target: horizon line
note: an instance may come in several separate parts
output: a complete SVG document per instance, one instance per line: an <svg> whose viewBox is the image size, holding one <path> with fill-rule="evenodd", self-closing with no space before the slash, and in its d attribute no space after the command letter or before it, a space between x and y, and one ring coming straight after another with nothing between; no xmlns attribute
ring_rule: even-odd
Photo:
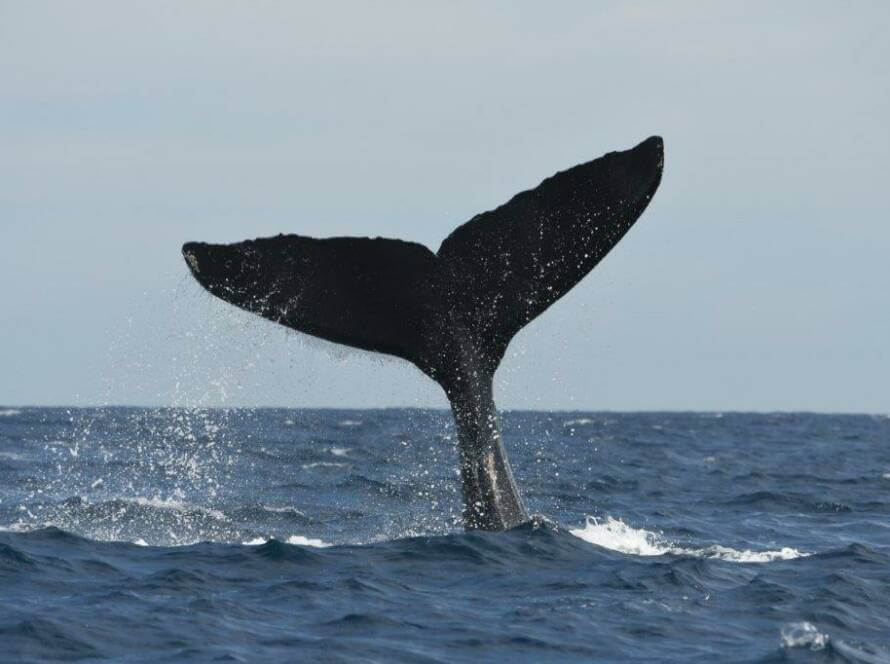
<svg viewBox="0 0 890 664"><path fill-rule="evenodd" d="M37 409L62 409L85 410L118 409L153 410L261 410L326 411L364 411L368 412L397 410L450 412L450 408L433 406L390 406L368 407L333 406L294 406L262 405L256 406L234 405L229 406L219 405L204 406L198 405L151 405L129 404L97 404L81 405L61 404L45 405L23 404L0 404L0 413L4 410ZM788 410L778 409L773 410L689 409L550 409L509 408L498 408L499 412L542 413L562 414L575 413L618 414L678 414L727 415L798 415L879 417L890 418L890 412L870 412L828 411L797 409Z"/></svg>

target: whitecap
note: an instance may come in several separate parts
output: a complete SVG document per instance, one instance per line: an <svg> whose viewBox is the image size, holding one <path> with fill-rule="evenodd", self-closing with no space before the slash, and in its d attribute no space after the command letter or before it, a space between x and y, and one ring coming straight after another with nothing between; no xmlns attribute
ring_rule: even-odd
<svg viewBox="0 0 890 664"><path fill-rule="evenodd" d="M670 552L670 548L663 545L655 534L642 529L637 529L625 524L622 520L609 517L603 522L589 516L584 528L570 529L570 533L590 543L609 549L635 555L652 556L663 555Z"/></svg>
<svg viewBox="0 0 890 664"><path fill-rule="evenodd" d="M288 513L295 514L299 516L305 516L305 514L299 510L295 508L287 506L281 507L272 506L266 505L261 505L262 509L269 512L278 513Z"/></svg>
<svg viewBox="0 0 890 664"><path fill-rule="evenodd" d="M124 502L161 509L177 511L197 511L221 521L227 521L228 519L224 513L215 509L196 505L172 498L163 498L155 497L151 498L139 497L133 498L120 498Z"/></svg>
<svg viewBox="0 0 890 664"><path fill-rule="evenodd" d="M142 538L138 538L134 540L133 539L132 543L139 546L145 547L149 546L147 542Z"/></svg>
<svg viewBox="0 0 890 664"><path fill-rule="evenodd" d="M790 547L784 547L778 550L759 551L739 550L719 545L700 548L681 547L665 540L659 534L643 529L635 528L618 519L609 516L603 521L589 517L584 527L568 530L571 534L590 543L612 550L633 555L648 556L656 556L668 554L711 558L740 563L764 563L779 560L789 560L811 555Z"/></svg>
<svg viewBox="0 0 890 664"><path fill-rule="evenodd" d="M22 411L17 409L11 408L7 408L3 409L0 409L0 417L8 417L20 415Z"/></svg>
<svg viewBox="0 0 890 664"><path fill-rule="evenodd" d="M700 555L704 557L718 558L727 561L745 563L763 563L781 560L790 560L809 556L810 554L791 547L782 547L781 549L764 551L738 550L717 545L697 550L684 550L690 555Z"/></svg>
<svg viewBox="0 0 890 664"><path fill-rule="evenodd" d="M359 420L353 420L347 419L339 422L337 426L344 427L354 427L359 426L363 423Z"/></svg>
<svg viewBox="0 0 890 664"><path fill-rule="evenodd" d="M781 629L782 646L786 648L796 648L809 647L810 650L816 651L824 649L829 642L829 638L828 634L820 633L813 623L806 621L801 622L787 623Z"/></svg>
<svg viewBox="0 0 890 664"><path fill-rule="evenodd" d="M566 421L563 424L564 427L571 427L591 424L595 421L591 418L581 417L583 418L574 419Z"/></svg>
<svg viewBox="0 0 890 664"><path fill-rule="evenodd" d="M350 448L330 447L328 450L332 455L340 457L345 457L350 450Z"/></svg>
<svg viewBox="0 0 890 664"><path fill-rule="evenodd" d="M0 531L8 532L21 533L29 532L46 526L46 524L42 525L37 523L24 522L11 523L6 525L0 525Z"/></svg>
<svg viewBox="0 0 890 664"><path fill-rule="evenodd" d="M291 535L286 540L286 544L305 546L320 548L325 548L332 545L317 538L311 538L300 535ZM256 537L240 543L245 546L259 546L267 543L271 539L263 537Z"/></svg>
<svg viewBox="0 0 890 664"><path fill-rule="evenodd" d="M301 467L305 470L307 470L318 467L343 467L347 465L346 463L334 462L329 462L322 461L318 462L315 462L304 464Z"/></svg>
<svg viewBox="0 0 890 664"><path fill-rule="evenodd" d="M323 540L315 538L310 538L300 535L292 535L287 538L286 543L293 545L307 546L319 548L324 548L332 546L331 544L323 541Z"/></svg>
<svg viewBox="0 0 890 664"><path fill-rule="evenodd" d="M0 451L0 459L3 459L15 461L21 461L27 458L25 455L19 453L13 452L6 452Z"/></svg>

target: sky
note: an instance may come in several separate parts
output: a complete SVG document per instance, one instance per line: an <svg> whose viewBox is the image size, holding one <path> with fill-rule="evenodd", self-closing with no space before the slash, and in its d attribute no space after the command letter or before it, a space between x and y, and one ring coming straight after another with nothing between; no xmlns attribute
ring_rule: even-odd
<svg viewBox="0 0 890 664"><path fill-rule="evenodd" d="M342 407L448 406L440 389L408 363L314 340L215 301L189 278L179 250L184 241L227 242L276 234L383 236L422 242L434 250L454 227L566 168L659 133L666 144L665 175L653 202L630 233L579 285L514 338L496 378L496 402L506 409L889 412L890 223L886 193L890 174L890 2L332 2L0 1L0 404Z"/></svg>

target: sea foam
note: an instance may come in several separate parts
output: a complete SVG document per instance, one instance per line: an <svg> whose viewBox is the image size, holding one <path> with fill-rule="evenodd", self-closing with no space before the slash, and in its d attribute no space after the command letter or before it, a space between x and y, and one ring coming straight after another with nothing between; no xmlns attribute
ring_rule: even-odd
<svg viewBox="0 0 890 664"><path fill-rule="evenodd" d="M815 651L824 649L829 642L829 638L828 634L822 633L811 623L807 621L789 623L783 626L781 630L781 636L782 646L786 648L802 648L807 647L811 650Z"/></svg>
<svg viewBox="0 0 890 664"><path fill-rule="evenodd" d="M285 540L287 544L320 548L325 548L333 545L320 539L316 538L310 538L300 535L291 535ZM258 537L242 542L242 545L249 546L259 546L267 543L269 539L261 537Z"/></svg>
<svg viewBox="0 0 890 664"><path fill-rule="evenodd" d="M809 554L790 547L764 551L739 550L719 545L697 548L680 546L665 540L660 534L630 526L620 519L608 517L604 520L588 517L584 528L570 529L570 533L590 543L612 550L633 555L654 556L669 554L719 559L732 562L747 563L764 563L779 560L788 560L808 556Z"/></svg>

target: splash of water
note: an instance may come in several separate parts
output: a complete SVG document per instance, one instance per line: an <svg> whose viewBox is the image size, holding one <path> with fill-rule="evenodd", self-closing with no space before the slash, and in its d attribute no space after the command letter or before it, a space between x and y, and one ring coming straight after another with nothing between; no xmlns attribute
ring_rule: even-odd
<svg viewBox="0 0 890 664"><path fill-rule="evenodd" d="M590 543L612 550L633 555L648 556L656 556L668 554L712 558L741 563L764 563L779 560L788 560L810 555L790 547L786 547L776 550L761 551L739 550L719 545L696 548L677 545L664 539L660 534L630 526L620 519L616 519L611 516L602 521L589 516L583 528L569 529L570 533Z"/></svg>

